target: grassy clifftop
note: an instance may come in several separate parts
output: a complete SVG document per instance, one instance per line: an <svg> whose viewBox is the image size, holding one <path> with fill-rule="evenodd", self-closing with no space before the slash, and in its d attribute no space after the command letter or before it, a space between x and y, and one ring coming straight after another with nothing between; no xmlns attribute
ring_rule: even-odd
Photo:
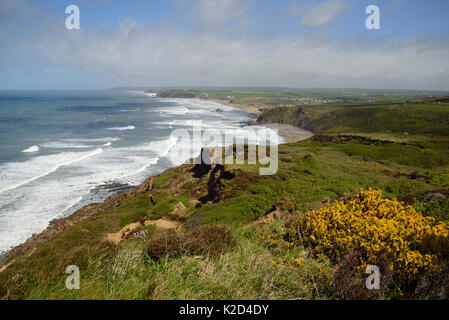
<svg viewBox="0 0 449 320"><path fill-rule="evenodd" d="M338 114L335 118L317 131L322 132L308 140L279 146L279 170L273 176L259 176L258 165L239 164L219 166L185 164L149 178L137 188L127 193L114 196L101 204L93 204L58 222L13 251L11 255L0 267L0 297L4 299L305 299L364 298L367 293L357 286L362 280L358 263L370 263L363 252L377 252L385 267L390 260L395 262L395 268L390 272L387 285L370 297L403 298L447 298L448 276L437 278L433 267L445 270L449 264L448 235L444 233L449 216L449 139L447 135L447 104L428 105L363 107L350 110L346 108L312 111L314 121L328 117L328 112ZM413 221L423 221L420 217L431 217L428 230L437 237L428 239L402 234L401 222L394 229L394 241L407 243L406 258L375 250L376 241L341 240L351 235L332 229L339 236L320 243L306 223L315 223L320 229L325 223L347 223L336 216L329 222L324 217L314 221L311 212L341 214L358 198L366 206L366 200L354 196L359 190L371 188L382 191L385 198L398 199L414 207L407 209L393 199L391 207L402 212L413 212ZM64 272L69 264L80 267L81 281L79 290L67 290L64 284L67 276ZM400 262L417 258L420 253L423 260L415 263L420 269L410 278L404 276ZM377 197L372 203L383 209L378 217L371 207L370 219L384 219L386 202ZM296 119L285 115L298 110L275 110L270 119ZM357 211L357 224L369 226L362 211ZM357 247L361 242L374 246L364 251ZM387 226L401 219L400 215L385 221ZM362 237L366 227L357 229ZM388 237L378 240L388 244ZM319 229L320 234L333 234Z"/></svg>
<svg viewBox="0 0 449 320"><path fill-rule="evenodd" d="M346 106L324 106L302 107L288 107L265 109L259 118L259 123L282 123L294 125L316 133L348 133L385 132L419 134L449 135L449 104L447 99L425 99L427 100L403 101L388 103L382 103L357 106L352 105Z"/></svg>

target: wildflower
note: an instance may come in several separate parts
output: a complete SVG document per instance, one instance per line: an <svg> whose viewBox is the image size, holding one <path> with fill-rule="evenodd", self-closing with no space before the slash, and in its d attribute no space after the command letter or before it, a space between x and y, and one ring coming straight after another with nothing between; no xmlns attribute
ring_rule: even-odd
<svg viewBox="0 0 449 320"><path fill-rule="evenodd" d="M302 265L303 261L298 259L295 259L296 264L300 266Z"/></svg>

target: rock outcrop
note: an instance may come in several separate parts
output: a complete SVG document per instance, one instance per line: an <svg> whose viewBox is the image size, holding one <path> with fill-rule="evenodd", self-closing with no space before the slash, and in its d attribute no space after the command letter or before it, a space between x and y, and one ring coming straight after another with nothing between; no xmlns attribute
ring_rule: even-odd
<svg viewBox="0 0 449 320"><path fill-rule="evenodd" d="M254 222L254 226L258 227L260 225L273 222L277 220L284 219L291 216L295 210L293 202L287 197L283 197L274 203L271 209L267 211L264 215Z"/></svg>
<svg viewBox="0 0 449 320"><path fill-rule="evenodd" d="M222 191L223 185L222 180L228 180L234 178L235 175L225 170L224 165L216 162L214 155L214 148L203 148L199 156L195 161L197 164L192 168L193 176L200 178L207 174L208 178L207 186L208 190L208 194L198 199L203 203L211 202L215 203L222 200Z"/></svg>

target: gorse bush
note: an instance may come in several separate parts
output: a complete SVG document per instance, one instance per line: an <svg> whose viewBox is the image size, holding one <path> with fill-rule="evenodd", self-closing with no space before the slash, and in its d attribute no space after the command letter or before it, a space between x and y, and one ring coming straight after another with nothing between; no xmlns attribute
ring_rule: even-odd
<svg viewBox="0 0 449 320"><path fill-rule="evenodd" d="M418 281L432 266L440 251L440 244L448 242L449 232L449 225L445 223L437 223L433 217L425 217L413 208L395 200L383 199L380 190L362 190L354 196L316 210L310 211L291 222L287 227L287 236L290 241L303 244L312 249L313 254L326 256L336 263L340 263L345 256L352 250L358 254L358 266L360 270L364 270L368 264L375 264L379 256L387 254L391 257L391 269L394 273L394 281L396 285L396 291Z"/></svg>

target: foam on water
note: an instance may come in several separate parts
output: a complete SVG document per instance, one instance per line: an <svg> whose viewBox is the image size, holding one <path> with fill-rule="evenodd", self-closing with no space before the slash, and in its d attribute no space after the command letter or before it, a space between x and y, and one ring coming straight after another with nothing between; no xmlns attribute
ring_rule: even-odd
<svg viewBox="0 0 449 320"><path fill-rule="evenodd" d="M24 153L31 153L39 151L39 146L33 145L35 146L32 146L22 151Z"/></svg>
<svg viewBox="0 0 449 320"><path fill-rule="evenodd" d="M47 142L40 144L41 147L46 148L66 149L83 149L90 148L91 146L84 144L72 143L68 142L54 141L50 141L52 142Z"/></svg>
<svg viewBox="0 0 449 320"><path fill-rule="evenodd" d="M1 189L0 188L0 193L12 190L22 186L53 173L61 167L66 166L98 154L104 150L100 148L90 152L84 153L80 155L74 153L58 154L54 156L44 156L35 158L28 162L14 163L10 163L4 166L0 167L2 172L1 176L3 182L6 182L7 186ZM48 163L52 162L54 163L48 170ZM65 159L59 162L56 159Z"/></svg>
<svg viewBox="0 0 449 320"><path fill-rule="evenodd" d="M100 138L86 138L68 139L64 139L61 141L65 141L73 143L92 143L103 142L107 142L111 141L112 142L122 140L118 137L104 137Z"/></svg>
<svg viewBox="0 0 449 320"><path fill-rule="evenodd" d="M176 145L176 141L177 140L172 137L170 137L167 139L157 141L153 141L149 143L149 148L157 153L161 157L163 157L167 155L172 148Z"/></svg>
<svg viewBox="0 0 449 320"><path fill-rule="evenodd" d="M154 110L156 112L158 112L162 114L173 115L187 115L185 114L189 113L189 109L188 109L184 106L178 106L180 107L162 108L158 108ZM153 112L153 110L151 111Z"/></svg>
<svg viewBox="0 0 449 320"><path fill-rule="evenodd" d="M129 126L119 127L115 127L107 128L107 130L116 131L135 130L135 126L131 125Z"/></svg>
<svg viewBox="0 0 449 320"><path fill-rule="evenodd" d="M9 186L0 190L0 204L0 210L4 211L0 216L0 251L8 250L12 246L20 244L34 233L39 232L46 228L50 220L72 213L68 210L75 207L87 195L94 186L110 181L118 181L122 183L137 184L146 177L145 170L156 164L162 155L168 151L147 144L137 146L118 148L97 149L91 152L64 153L50 156L37 157L31 161L23 163L8 164L8 169L1 167L2 171L11 173L3 181L10 181ZM47 162L53 162L54 166L50 169L45 171L42 170ZM32 168L28 173L25 168ZM26 172L20 176L18 172Z"/></svg>

